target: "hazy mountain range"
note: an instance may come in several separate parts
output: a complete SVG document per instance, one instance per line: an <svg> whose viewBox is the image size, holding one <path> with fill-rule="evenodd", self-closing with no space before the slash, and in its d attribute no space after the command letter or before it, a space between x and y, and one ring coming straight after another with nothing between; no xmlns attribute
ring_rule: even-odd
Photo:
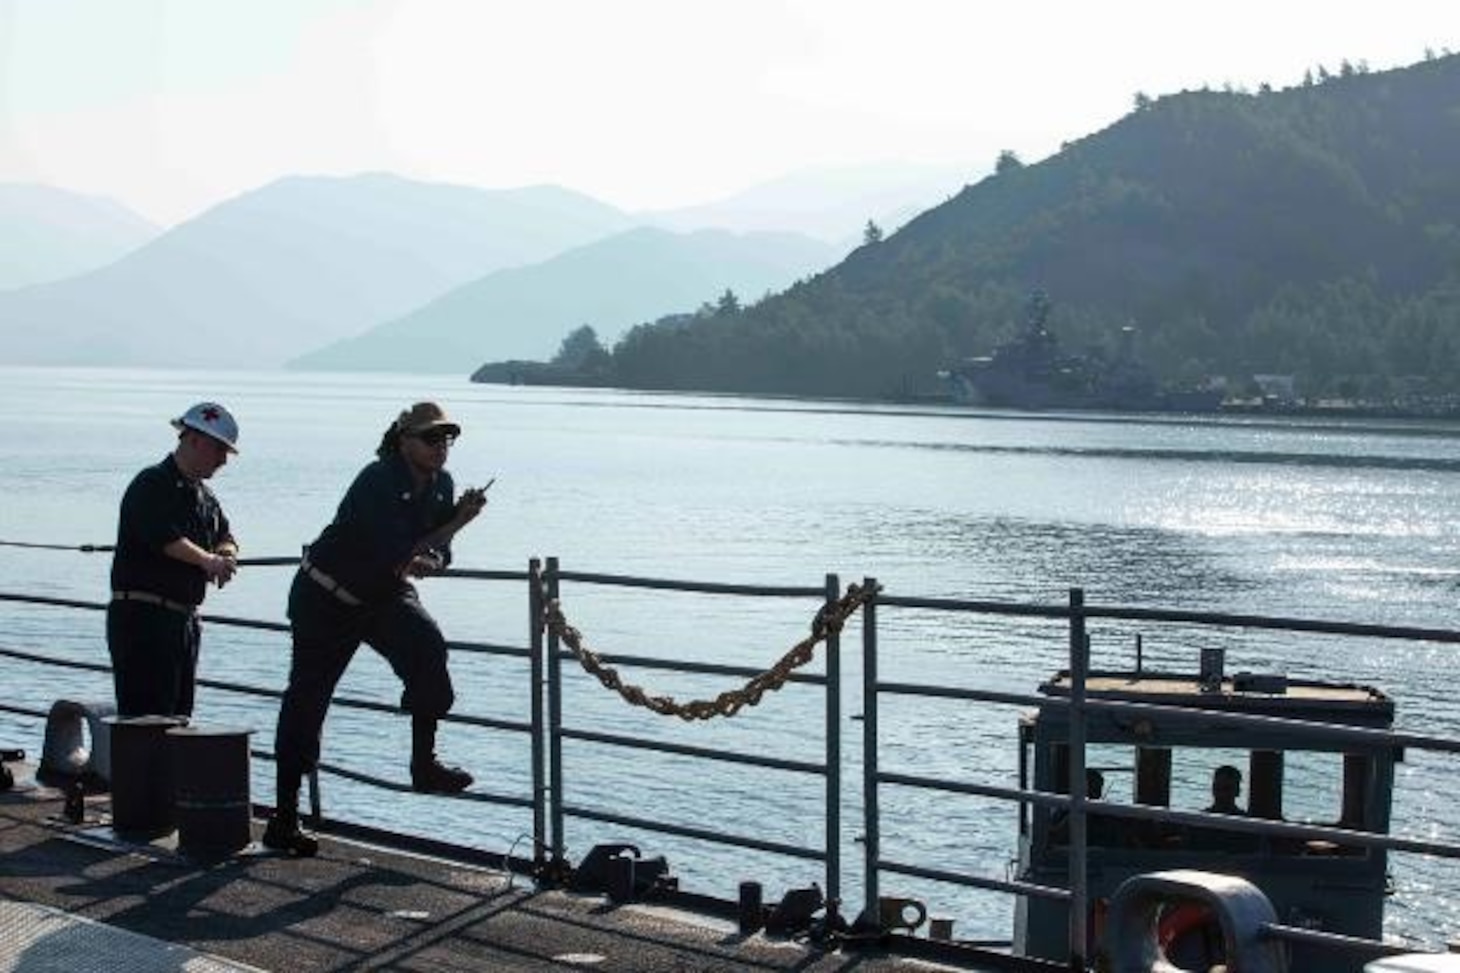
<svg viewBox="0 0 1460 973"><path fill-rule="evenodd" d="M110 263L157 236L161 229L111 199L74 193L42 185L0 184L0 290L57 280L80 274Z"/></svg>
<svg viewBox="0 0 1460 973"><path fill-rule="evenodd" d="M630 220L621 212L583 196L552 187L493 192L410 182L389 175L345 178L288 178L231 200L170 231L109 266L75 278L0 294L0 327L4 359L18 363L159 366L268 367L412 309L485 270L535 261L580 243L624 228Z"/></svg>
<svg viewBox="0 0 1460 973"><path fill-rule="evenodd" d="M797 233L732 233L717 229L680 234L644 226L593 242L534 265L498 271L455 289L413 313L294 360L291 364L301 368L434 371L459 373L488 359L548 360L558 349L562 338L575 326L591 324L601 341L610 344L632 325L696 307L729 290L745 301L785 287L798 277L825 268L845 254L831 245Z"/></svg>
<svg viewBox="0 0 1460 973"><path fill-rule="evenodd" d="M845 251L860 243L867 220L872 220L888 234L920 213L946 201L985 173L966 166L942 166L882 163L797 172L754 187L721 200L680 209L645 212L639 216L651 224L680 231L711 227L740 232L773 231L807 234L834 244Z"/></svg>
<svg viewBox="0 0 1460 973"><path fill-rule="evenodd" d="M0 362L13 364L274 367L299 359L324 367L416 370L442 367L425 340L472 355L452 368L465 373L484 359L550 354L571 329L588 322L606 336L660 314L692 310L729 289L750 300L833 263L846 249L825 241L854 239L869 218L888 228L948 193L949 172L910 168L901 180L885 167L860 177L844 169L815 194L803 175L705 207L702 219L723 221L743 235L624 231L647 225L687 229L698 224L692 210L633 215L570 190L547 186L503 191L420 183L385 174L285 178L225 202L164 233L146 225L113 249L111 262L66 278L0 290ZM766 202L789 193L803 200L799 212L811 234L756 234L757 229L784 227L788 218ZM0 239L37 242L41 235L7 214L25 209L0 210ZM66 259L83 269L99 260L78 246ZM20 187L22 196L46 197L45 187ZM424 329L419 344L405 337L416 327Z"/></svg>

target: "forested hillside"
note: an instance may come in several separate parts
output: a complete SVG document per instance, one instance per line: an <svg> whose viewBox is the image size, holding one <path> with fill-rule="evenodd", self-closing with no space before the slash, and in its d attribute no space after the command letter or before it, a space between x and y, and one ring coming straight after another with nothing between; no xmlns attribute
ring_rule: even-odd
<svg viewBox="0 0 1460 973"><path fill-rule="evenodd" d="M1018 327L1029 292L1043 288L1054 301L1050 325L1072 349L1110 345L1122 327L1134 325L1140 355L1169 382L1220 374L1238 383L1253 373L1293 373L1306 393L1381 396L1402 389L1453 394L1460 384L1460 57L1446 55L1397 71L1374 73L1347 64L1283 91L1190 91L1154 99L1137 94L1130 115L1038 164L1026 166L1007 152L993 174L884 239L869 225L868 242L831 270L750 307L724 302L699 314L636 326L613 350L614 381L636 387L875 397L931 390L938 369L967 356L986 353Z"/></svg>

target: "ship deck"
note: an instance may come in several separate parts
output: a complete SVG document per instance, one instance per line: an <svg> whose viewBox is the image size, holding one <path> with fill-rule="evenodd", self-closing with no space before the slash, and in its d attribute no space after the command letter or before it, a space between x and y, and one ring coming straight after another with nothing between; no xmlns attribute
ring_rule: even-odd
<svg viewBox="0 0 1460 973"><path fill-rule="evenodd" d="M0 973L58 971L270 971L459 970L542 971L578 967L608 971L806 971L889 971L968 968L891 954L880 946L828 949L763 935L742 936L734 922L651 905L612 903L602 896L540 889L519 875L322 835L319 857L297 861L264 850L256 842L220 862L198 862L179 854L166 838L146 843L121 838L108 824L109 798L90 796L80 824L64 820L62 792L32 784L22 767L16 789L0 794Z"/></svg>

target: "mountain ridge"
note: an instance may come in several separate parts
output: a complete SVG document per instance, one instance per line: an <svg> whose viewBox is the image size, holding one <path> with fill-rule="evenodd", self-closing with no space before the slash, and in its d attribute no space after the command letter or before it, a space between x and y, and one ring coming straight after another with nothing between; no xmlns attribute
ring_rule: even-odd
<svg viewBox="0 0 1460 973"><path fill-rule="evenodd" d="M1142 102L1126 117L1034 165L1003 158L992 174L809 281L734 314L635 329L613 350L614 380L626 386L736 392L870 397L934 394L938 370L965 357L985 355L1019 328L1029 292L1046 289L1054 301L1050 325L1072 345L1107 355L1124 328L1135 326L1140 352L1168 380L1195 380L1216 374L1239 380L1260 372L1295 373L1316 393L1394 395L1407 386L1460 387L1460 225L1460 55L1375 74L1357 70L1284 91L1189 91Z"/></svg>
<svg viewBox="0 0 1460 973"><path fill-rule="evenodd" d="M112 198L30 183L0 183L0 291L47 283L71 277L105 265L155 238L162 229Z"/></svg>
<svg viewBox="0 0 1460 973"><path fill-rule="evenodd" d="M774 231L802 233L850 250L859 241L869 220L890 234L917 214L949 198L969 182L976 168L961 164L926 164L885 162L798 170L708 202L679 208L642 211L635 215L650 224L681 231L712 226L738 232Z"/></svg>
<svg viewBox="0 0 1460 973"><path fill-rule="evenodd" d="M825 267L838 255L832 246L800 235L780 233L735 234L719 229L679 234L653 227L636 227L571 249L535 265L500 270L462 285L406 315L291 361L289 366L299 368L462 372L462 363L490 359L546 359L571 330L588 323L604 340L613 340L634 324L714 300L727 290L758 295L787 285L800 275Z"/></svg>
<svg viewBox="0 0 1460 973"><path fill-rule="evenodd" d="M577 246L636 226L680 223L698 231L693 207L633 215L567 188L545 184L496 191L411 180L391 173L369 172L345 176L290 175L222 201L192 219L155 234L114 261L16 293L0 290L0 361L37 364L277 367L417 313L455 288L506 268L532 266ZM878 207L936 193L925 183L928 167L888 165L873 173L865 167L843 167L819 195L796 190L815 174L795 173L707 204L698 211L751 227L740 234L790 232L752 228L778 219L741 209L787 191L800 200L795 221L829 208L837 234L869 220L902 221ZM666 299L691 301L681 308L653 299L573 316L598 319L607 332L718 297L668 281L644 281L645 288L660 288ZM788 251L784 271L747 274L745 256L731 258L739 269L722 276L724 287L753 299L815 269ZM846 239L824 250L826 264L853 244ZM471 223L494 223L501 232L486 232ZM940 178L952 179L958 167L943 167Z"/></svg>
<svg viewBox="0 0 1460 973"><path fill-rule="evenodd" d="M387 174L345 177L289 176L224 202L106 266L77 277L0 294L0 354L11 364L41 364L275 367L298 354L409 310L492 268L528 263L632 224L627 214L583 195L554 187L497 191L415 182Z"/></svg>

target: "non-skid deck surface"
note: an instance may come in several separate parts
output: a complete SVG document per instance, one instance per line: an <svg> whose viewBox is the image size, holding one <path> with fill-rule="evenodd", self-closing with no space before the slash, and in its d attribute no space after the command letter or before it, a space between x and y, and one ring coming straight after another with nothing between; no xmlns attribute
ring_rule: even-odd
<svg viewBox="0 0 1460 973"><path fill-rule="evenodd" d="M797 943L742 935L732 925L634 905L615 907L600 897L539 890L519 876L325 838L318 858L298 861L261 851L256 844L218 863L195 863L164 841L132 842L110 831L105 797L88 798L87 819L77 826L63 821L61 793L25 785L0 796L0 905L4 905L0 973L164 970L168 973L257 969L282 973L379 970L434 971L559 971L574 968L631 973L758 970L815 973L930 969L925 962L870 952L817 952Z"/></svg>
<svg viewBox="0 0 1460 973"><path fill-rule="evenodd" d="M0 901L0 973L74 973L81 970L104 968L112 973L258 973L257 968L195 951L189 948L72 915L50 907L15 901Z"/></svg>

